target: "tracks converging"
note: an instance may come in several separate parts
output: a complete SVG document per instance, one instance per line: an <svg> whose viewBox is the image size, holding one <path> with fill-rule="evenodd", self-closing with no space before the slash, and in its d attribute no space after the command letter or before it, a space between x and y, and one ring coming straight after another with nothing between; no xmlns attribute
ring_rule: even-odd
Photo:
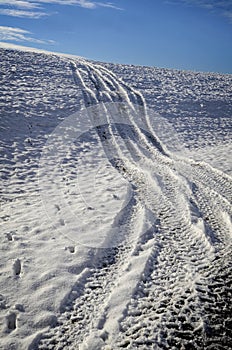
<svg viewBox="0 0 232 350"><path fill-rule="evenodd" d="M58 325L42 336L38 345L38 349L176 349L229 349L232 340L230 331L231 323L230 286L231 280L231 205L232 183L229 176L203 162L200 163L171 154L159 139L151 125L149 112L142 94L126 84L104 67L81 60L70 62L74 83L81 87L83 94L83 107L87 108L108 161L130 185L132 189L130 201L120 212L114 224L118 226L119 238L114 246L102 249L92 249L89 265L80 274L58 318ZM108 239L116 240L110 234ZM99 104L101 113L97 113Z"/></svg>

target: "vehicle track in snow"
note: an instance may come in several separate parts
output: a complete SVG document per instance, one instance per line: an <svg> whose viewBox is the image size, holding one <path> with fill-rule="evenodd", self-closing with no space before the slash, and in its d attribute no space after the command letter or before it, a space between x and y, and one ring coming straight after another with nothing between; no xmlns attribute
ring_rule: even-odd
<svg viewBox="0 0 232 350"><path fill-rule="evenodd" d="M221 349L229 349L231 320L230 311L231 255L231 178L205 163L199 163L170 153L157 136L151 125L147 108L143 96L120 80L106 68L84 61L72 61L71 66L75 84L81 86L83 92L84 108L101 105L101 116L89 110L107 159L132 186L132 195L128 204L122 209L116 222L122 224L123 231L115 247L102 249L92 249L88 265L78 278L61 311L57 326L44 335L38 345L38 349L107 349L113 349ZM150 223L149 227L143 228L146 222Z"/></svg>

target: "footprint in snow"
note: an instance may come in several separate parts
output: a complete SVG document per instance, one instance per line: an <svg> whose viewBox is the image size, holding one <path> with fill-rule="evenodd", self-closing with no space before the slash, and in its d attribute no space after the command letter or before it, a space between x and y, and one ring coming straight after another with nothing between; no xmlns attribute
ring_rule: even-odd
<svg viewBox="0 0 232 350"><path fill-rule="evenodd" d="M119 200L120 199L118 195L113 194L113 198L117 200Z"/></svg>
<svg viewBox="0 0 232 350"><path fill-rule="evenodd" d="M19 311L21 312L25 312L24 306L21 304L15 304L14 308Z"/></svg>
<svg viewBox="0 0 232 350"><path fill-rule="evenodd" d="M15 276L20 276L22 267L20 259L16 259L13 264L13 272Z"/></svg>
<svg viewBox="0 0 232 350"><path fill-rule="evenodd" d="M57 204L55 204L55 207L58 213L60 210L60 206Z"/></svg>
<svg viewBox="0 0 232 350"><path fill-rule="evenodd" d="M13 312L9 313L6 317L6 330L10 332L16 329L16 320L17 318L16 313Z"/></svg>
<svg viewBox="0 0 232 350"><path fill-rule="evenodd" d="M71 253L75 253L75 247L73 246L72 246L65 247L65 250L67 250Z"/></svg>
<svg viewBox="0 0 232 350"><path fill-rule="evenodd" d="M6 300L3 295L0 294L0 309L6 309L7 308L6 301Z"/></svg>
<svg viewBox="0 0 232 350"><path fill-rule="evenodd" d="M59 222L61 226L65 226L65 222L64 219L60 219Z"/></svg>
<svg viewBox="0 0 232 350"><path fill-rule="evenodd" d="M13 241L13 239L12 232L7 232L6 235L6 239L7 237L8 241Z"/></svg>

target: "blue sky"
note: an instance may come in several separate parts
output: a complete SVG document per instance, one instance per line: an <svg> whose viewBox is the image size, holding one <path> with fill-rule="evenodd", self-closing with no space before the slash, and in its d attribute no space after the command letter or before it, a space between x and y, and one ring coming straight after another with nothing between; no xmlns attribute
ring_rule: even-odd
<svg viewBox="0 0 232 350"><path fill-rule="evenodd" d="M0 41L48 50L73 54L96 60L180 69L232 73L232 0L111 0L114 2L87 0L0 0Z"/></svg>

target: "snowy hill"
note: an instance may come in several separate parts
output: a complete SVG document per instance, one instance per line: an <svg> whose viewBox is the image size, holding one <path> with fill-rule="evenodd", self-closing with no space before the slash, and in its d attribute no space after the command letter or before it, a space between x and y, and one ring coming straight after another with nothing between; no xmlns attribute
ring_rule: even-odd
<svg viewBox="0 0 232 350"><path fill-rule="evenodd" d="M0 241L1 257L0 290L0 349L113 349L231 349L231 208L231 152L232 76L228 75L187 72L153 68L109 64L60 55L0 49L1 61L0 129L1 141L1 230Z"/></svg>

